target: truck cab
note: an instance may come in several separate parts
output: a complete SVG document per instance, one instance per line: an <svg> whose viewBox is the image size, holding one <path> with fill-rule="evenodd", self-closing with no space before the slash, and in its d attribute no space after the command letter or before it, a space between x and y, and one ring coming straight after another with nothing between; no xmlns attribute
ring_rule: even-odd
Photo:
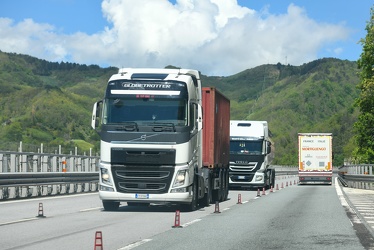
<svg viewBox="0 0 374 250"><path fill-rule="evenodd" d="M269 167L273 157L273 145L270 139L269 134L268 123L265 121L242 121L232 120L230 123L230 156L229 179L229 188L269 188L274 185L275 179L275 170Z"/></svg>

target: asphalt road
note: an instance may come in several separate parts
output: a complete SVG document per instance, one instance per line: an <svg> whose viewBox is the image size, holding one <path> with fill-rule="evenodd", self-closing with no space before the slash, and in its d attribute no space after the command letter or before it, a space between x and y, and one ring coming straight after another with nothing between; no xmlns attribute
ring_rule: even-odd
<svg viewBox="0 0 374 250"><path fill-rule="evenodd" d="M0 202L0 249L91 249L101 242L104 249L252 249L374 249L371 221L368 210L374 210L374 202L365 204L365 210L361 205L356 208L364 200L374 201L374 190L362 194L346 188L341 189L338 185L326 186L317 185L299 186L295 185L295 177L284 179L277 177L278 190L260 192L261 197L257 197L257 191L236 190L230 191L229 200L221 203L217 207L213 205L191 212L180 212L180 228L174 228L176 206L127 207L125 202L117 212L107 212L102 210L101 202L96 193L26 200L8 201ZM102 232L102 240L95 240L96 232ZM43 217L39 216L41 205Z"/></svg>

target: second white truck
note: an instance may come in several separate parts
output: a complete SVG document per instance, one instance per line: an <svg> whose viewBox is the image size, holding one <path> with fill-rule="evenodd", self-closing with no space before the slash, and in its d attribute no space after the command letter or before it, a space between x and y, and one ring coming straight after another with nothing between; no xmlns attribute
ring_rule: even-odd
<svg viewBox="0 0 374 250"><path fill-rule="evenodd" d="M275 169L270 168L270 164L273 158L272 143L269 134L268 122L263 121L230 120L230 152L229 183L229 188L267 188L274 187L275 181Z"/></svg>

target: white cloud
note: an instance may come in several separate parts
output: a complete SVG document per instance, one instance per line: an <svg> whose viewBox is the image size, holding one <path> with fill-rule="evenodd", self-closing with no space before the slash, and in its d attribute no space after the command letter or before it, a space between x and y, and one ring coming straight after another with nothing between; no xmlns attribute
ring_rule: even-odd
<svg viewBox="0 0 374 250"><path fill-rule="evenodd" d="M108 65L120 67L162 67L172 65L189 68L195 68L208 75L228 75L237 73L245 69L268 63L284 62L285 56L289 64L298 65L316 59L318 53L325 45L346 39L350 32L344 25L319 23L309 18L305 10L293 4L289 5L287 12L281 15L272 15L266 7L261 13L238 5L236 0L177 0L174 5L166 0L104 0L102 4L102 12L110 25L100 32L92 35L77 33L69 35L61 34L51 25L36 23L30 19L14 24L11 19L0 18L0 50L27 54L52 61L65 61L70 60L77 63Z"/></svg>

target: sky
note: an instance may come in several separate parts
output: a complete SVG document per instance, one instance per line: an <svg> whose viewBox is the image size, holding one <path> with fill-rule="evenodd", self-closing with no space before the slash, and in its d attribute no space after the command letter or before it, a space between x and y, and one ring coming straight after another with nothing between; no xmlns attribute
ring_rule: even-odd
<svg viewBox="0 0 374 250"><path fill-rule="evenodd" d="M372 0L173 0L0 0L0 51L29 55L52 62L68 62L106 67L158 67L163 68L168 65L184 68L196 69L209 76L227 76L264 64L288 64L297 66L321 58L330 57L353 61L359 59L363 47L358 41L366 36L366 25L370 18L370 10L374 5Z"/></svg>

